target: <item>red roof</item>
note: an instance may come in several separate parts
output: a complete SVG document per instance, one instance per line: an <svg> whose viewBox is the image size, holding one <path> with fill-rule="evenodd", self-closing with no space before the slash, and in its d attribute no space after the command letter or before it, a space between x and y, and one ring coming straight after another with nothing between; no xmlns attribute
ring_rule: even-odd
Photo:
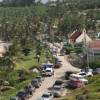
<svg viewBox="0 0 100 100"><path fill-rule="evenodd" d="M77 32L73 33L70 37L70 39L72 39L76 40L82 33L83 32Z"/></svg>
<svg viewBox="0 0 100 100"><path fill-rule="evenodd" d="M96 40L92 41L89 45L89 48L96 49L100 49L100 40Z"/></svg>

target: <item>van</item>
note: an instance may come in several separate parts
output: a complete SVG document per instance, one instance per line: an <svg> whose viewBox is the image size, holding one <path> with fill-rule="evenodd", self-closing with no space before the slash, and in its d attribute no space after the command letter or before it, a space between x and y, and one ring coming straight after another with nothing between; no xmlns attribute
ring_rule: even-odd
<svg viewBox="0 0 100 100"><path fill-rule="evenodd" d="M87 84L88 82L89 81L82 76L77 74L71 74L69 78L70 80L74 81L78 81L78 80L82 82L84 82L84 84Z"/></svg>

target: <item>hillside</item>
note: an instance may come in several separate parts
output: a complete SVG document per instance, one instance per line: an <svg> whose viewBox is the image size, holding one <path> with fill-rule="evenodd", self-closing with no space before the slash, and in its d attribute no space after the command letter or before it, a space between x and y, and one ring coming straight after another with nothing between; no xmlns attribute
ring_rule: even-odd
<svg viewBox="0 0 100 100"><path fill-rule="evenodd" d="M96 75L96 76L89 78L89 84L83 88L81 88L73 90L72 91L70 95L66 96L67 97L60 100L100 100L100 75ZM76 99L76 97L79 97L81 99Z"/></svg>

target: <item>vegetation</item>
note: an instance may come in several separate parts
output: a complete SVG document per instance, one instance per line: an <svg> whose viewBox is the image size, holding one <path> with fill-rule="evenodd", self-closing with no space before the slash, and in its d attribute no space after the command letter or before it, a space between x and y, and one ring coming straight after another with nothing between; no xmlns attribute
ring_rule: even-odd
<svg viewBox="0 0 100 100"><path fill-rule="evenodd" d="M13 87L16 89L11 89L5 92L0 92L0 99L5 100L7 100L9 96L13 95L23 86L29 82L34 76L35 75L31 76L30 75L26 73L30 68L35 66L35 67L40 65L43 62L49 57L51 57L50 53L47 49L42 43L42 39L41 37L42 35L50 37L49 41L56 41L54 40L62 41L62 36L68 37L68 34L74 31L75 30L83 30L85 27L87 31L92 30L96 32L99 27L100 30L100 25L98 25L97 20L100 20L100 9L99 11L100 5L100 1L98 0L57 0L53 2L49 1L45 4L43 4L40 0L36 3L35 0L3 0L0 4L0 39L7 42L7 43L11 43L11 44L5 55L2 56L4 57L0 57L0 84L5 85L1 83L4 83L6 80L9 84L9 86ZM22 77L24 79L25 78L25 80L18 85L17 86L16 81L19 77L17 72L18 70L22 70L23 72L22 76L24 76L25 73L25 77ZM66 51L71 52L69 51L74 51L78 53L82 51L81 50L80 48L76 46L77 47L68 47L67 46ZM12 77L13 73L15 73L15 77ZM36 57L40 57L39 59Z"/></svg>
<svg viewBox="0 0 100 100"><path fill-rule="evenodd" d="M99 79L100 75L96 75L90 78L89 79L89 84L86 86L82 88L76 89L71 91L71 93L64 98L60 99L61 100L93 100L91 99L95 100L99 100L100 98L100 94L99 96L100 92L100 83L99 85L100 81L100 77Z"/></svg>
<svg viewBox="0 0 100 100"><path fill-rule="evenodd" d="M91 62L90 61L89 66L94 69L96 68L100 68L100 61L96 60L98 61Z"/></svg>

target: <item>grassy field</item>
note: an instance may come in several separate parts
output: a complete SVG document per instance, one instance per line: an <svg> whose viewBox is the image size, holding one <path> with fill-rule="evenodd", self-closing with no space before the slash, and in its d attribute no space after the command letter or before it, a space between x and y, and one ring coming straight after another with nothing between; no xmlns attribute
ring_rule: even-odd
<svg viewBox="0 0 100 100"><path fill-rule="evenodd" d="M76 90L71 90L71 94L70 94L65 97L60 99L61 100L100 100L100 75L96 75L93 77L89 78L89 84L83 88L75 89ZM80 96L82 98L80 99L76 99L76 96ZM84 98L86 99L81 99Z"/></svg>
<svg viewBox="0 0 100 100"><path fill-rule="evenodd" d="M26 70L32 67L34 67L38 66L42 63L46 61L46 59L45 54L42 54L41 57L39 64L37 60L38 59L35 59L33 54L31 52L30 55L26 56L27 57L23 56L23 60L18 61L16 64L15 70L16 69L26 69Z"/></svg>

